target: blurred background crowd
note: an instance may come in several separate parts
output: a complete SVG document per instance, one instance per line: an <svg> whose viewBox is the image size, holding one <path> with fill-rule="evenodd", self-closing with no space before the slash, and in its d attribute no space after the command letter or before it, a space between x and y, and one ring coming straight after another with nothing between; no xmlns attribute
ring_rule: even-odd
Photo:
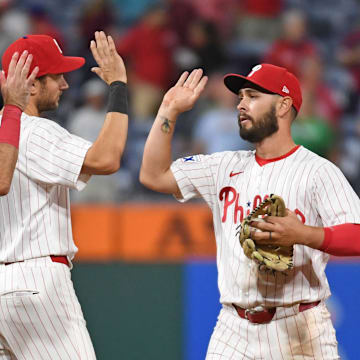
<svg viewBox="0 0 360 360"><path fill-rule="evenodd" d="M360 195L360 0L354 0L118 0L0 0L0 54L14 40L26 34L48 34L56 39L66 55L86 57L86 64L82 69L66 75L71 88L64 93L58 110L45 116L58 122L71 132L94 142L102 125L106 110L107 88L89 69L95 64L89 49L89 44L96 30L103 30L114 37L117 47L127 66L129 88L130 118L128 141L120 172L108 177L94 177L85 191L71 194L75 202L114 203L125 201L150 201L170 198L150 192L138 183L138 176L144 144L163 95L174 83L182 71L202 67L209 79L206 91L193 110L182 115L178 121L173 146L173 159L195 153L211 153L224 150L251 149L251 145L239 138L236 105L238 99L223 86L223 75L229 72L247 74L255 64L267 62L286 67L300 78L303 90L303 106L292 129L295 142L304 146L336 163L346 175L356 191Z"/></svg>

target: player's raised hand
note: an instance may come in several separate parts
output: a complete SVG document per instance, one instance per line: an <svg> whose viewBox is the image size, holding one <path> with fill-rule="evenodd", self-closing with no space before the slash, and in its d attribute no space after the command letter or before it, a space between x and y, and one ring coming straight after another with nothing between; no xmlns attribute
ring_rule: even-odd
<svg viewBox="0 0 360 360"><path fill-rule="evenodd" d="M15 105L24 110L30 98L30 91L40 68L35 67L30 75L29 74L31 64L33 57L25 50L20 57L18 52L14 53L10 62L7 76L5 76L5 72L1 70L0 77L0 85L3 98L5 105Z"/></svg>
<svg viewBox="0 0 360 360"><path fill-rule="evenodd" d="M162 104L176 113L179 114L192 108L204 89L208 79L207 76L203 76L203 69L194 69L191 73L185 72L181 75L174 87L170 88L163 98Z"/></svg>
<svg viewBox="0 0 360 360"><path fill-rule="evenodd" d="M107 36L103 31L95 31L95 40L92 40L90 44L90 48L94 58L98 65L98 67L93 67L91 71L95 72L99 77L109 85L114 81L118 81L127 82L126 69L123 60L117 52L114 42L111 36Z"/></svg>

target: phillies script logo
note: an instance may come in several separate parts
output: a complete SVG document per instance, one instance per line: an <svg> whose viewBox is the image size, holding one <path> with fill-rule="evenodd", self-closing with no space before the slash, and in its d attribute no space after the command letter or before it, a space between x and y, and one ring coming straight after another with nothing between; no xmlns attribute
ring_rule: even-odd
<svg viewBox="0 0 360 360"><path fill-rule="evenodd" d="M252 208L250 208L250 202L248 203L248 207L245 212L243 205L239 205L239 201L240 195L233 187L229 186L222 188L219 194L219 199L224 202L224 208L222 218L222 223L226 222L228 216L228 212L230 212L230 217L232 211L234 225L239 221L241 223L245 217L249 215L251 211L255 209L262 201L269 197L269 195L265 195L263 200L259 194L255 196L252 202ZM298 216L303 223L305 223L305 217L299 209L293 210Z"/></svg>

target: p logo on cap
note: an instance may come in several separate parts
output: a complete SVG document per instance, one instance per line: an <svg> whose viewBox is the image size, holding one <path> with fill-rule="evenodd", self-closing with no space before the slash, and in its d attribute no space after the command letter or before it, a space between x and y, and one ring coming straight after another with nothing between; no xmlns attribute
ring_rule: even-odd
<svg viewBox="0 0 360 360"><path fill-rule="evenodd" d="M256 65L256 66L252 68L251 72L249 73L247 77L251 77L255 72L260 70L262 67L262 65Z"/></svg>

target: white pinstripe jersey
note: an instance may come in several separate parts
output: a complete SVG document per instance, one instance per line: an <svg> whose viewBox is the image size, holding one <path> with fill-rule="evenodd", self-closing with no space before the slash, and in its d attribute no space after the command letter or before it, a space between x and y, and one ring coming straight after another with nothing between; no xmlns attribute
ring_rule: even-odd
<svg viewBox="0 0 360 360"><path fill-rule="evenodd" d="M77 250L73 240L70 213L69 188L83 190L90 176L80 174L84 159L91 143L77 136L73 135L56 123L47 119L30 116L23 113L21 119L21 131L19 147L19 154L10 191L6 196L0 198L0 262L13 262L50 255L67 255L72 259Z"/></svg>
<svg viewBox="0 0 360 360"><path fill-rule="evenodd" d="M305 224L313 226L328 226L346 223L360 223L360 200L340 170L333 164L303 147L297 147L283 157L269 161L260 166L261 160L255 155L255 151L222 152L209 155L194 155L173 162L171 169L184 198L179 201L186 201L194 197L202 197L212 210L217 249L218 282L221 303L228 304L235 303L245 308L252 308L256 306L279 306L288 305L298 302L310 302L326 298L331 294L324 270L330 255L299 244L294 246L294 269L289 271L287 276L281 273L273 274L259 272L256 264L244 255L236 235L237 229L243 218L267 196L272 193L282 196L288 208L296 213Z"/></svg>

